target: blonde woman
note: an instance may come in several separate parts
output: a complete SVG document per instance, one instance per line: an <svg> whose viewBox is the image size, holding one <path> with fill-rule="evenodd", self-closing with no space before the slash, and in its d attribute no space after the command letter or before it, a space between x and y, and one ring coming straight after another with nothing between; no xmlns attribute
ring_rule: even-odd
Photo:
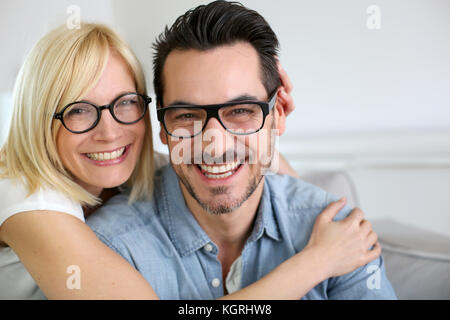
<svg viewBox="0 0 450 320"><path fill-rule="evenodd" d="M142 276L123 259L100 241L83 220L107 199L118 192L119 187L129 193L130 202L139 199L151 199L154 164L150 121L146 111L151 99L147 96L144 76L138 61L127 44L115 33L105 26L94 24L83 24L80 29L71 30L61 27L44 36L33 48L20 71L14 90L14 110L9 136L1 151L0 174L0 299L36 299L40 298L63 299L157 299L155 292ZM349 272L377 257L380 249L366 250L377 241L368 222L357 226L353 222L361 218L362 212L357 209L347 218L339 222L332 222L332 218L345 204L341 201L330 205L321 215L316 224L308 247L284 263L263 279L226 298L238 299L265 298L280 298L280 293L289 298L299 298L325 278ZM74 289L66 284L72 270L81 270L81 287ZM363 235L366 241L358 241Z"/></svg>

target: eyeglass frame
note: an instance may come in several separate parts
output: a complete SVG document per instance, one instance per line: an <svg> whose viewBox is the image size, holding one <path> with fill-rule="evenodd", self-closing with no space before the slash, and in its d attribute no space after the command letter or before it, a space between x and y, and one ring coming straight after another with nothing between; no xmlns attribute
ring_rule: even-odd
<svg viewBox="0 0 450 320"><path fill-rule="evenodd" d="M162 123L165 130L168 135L181 139L185 139L192 138L202 133L210 119L213 118L217 119L224 129L232 134L239 135L248 135L256 133L260 131L264 126L266 117L271 111L275 105L278 89L276 89L270 98L268 102L259 101L253 100L247 100L230 102L217 104L201 105L173 105L165 107L161 107L157 109L157 119ZM256 104L260 106L263 113L263 118L262 123L260 128L255 131L248 133L240 133L234 132L226 127L220 118L219 111L221 108L233 106L241 104ZM207 112L205 122L201 130L197 133L193 135L189 136L180 136L174 135L168 131L165 121L164 117L167 110L180 109L184 108L202 109Z"/></svg>
<svg viewBox="0 0 450 320"><path fill-rule="evenodd" d="M149 96L141 94L134 92L127 92L116 97L110 104L99 106L91 102L85 100L77 101L67 104L60 112L53 115L53 119L57 119L61 121L64 127L70 132L76 134L80 134L85 133L93 129L97 126L100 121L102 112L103 110L108 109L114 120L121 124L129 125L134 124L141 120L144 117L149 105L152 100ZM75 131L68 128L64 122L63 115L67 108L78 103L88 104L96 108L97 114L97 119L92 126L85 130L81 131ZM113 110L116 102L120 99L128 95L136 95L141 97L144 101L144 110L141 116L137 120L130 122L124 122L118 119L115 115Z"/></svg>

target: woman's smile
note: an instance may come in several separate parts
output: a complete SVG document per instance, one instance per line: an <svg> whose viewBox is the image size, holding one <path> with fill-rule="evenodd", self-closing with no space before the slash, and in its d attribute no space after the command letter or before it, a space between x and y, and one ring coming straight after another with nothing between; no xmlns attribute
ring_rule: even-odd
<svg viewBox="0 0 450 320"><path fill-rule="evenodd" d="M111 151L105 151L97 152L83 153L82 155L88 159L89 161L95 165L102 166L116 165L124 161L126 158L132 145L128 143L128 145L121 147L115 149Z"/></svg>

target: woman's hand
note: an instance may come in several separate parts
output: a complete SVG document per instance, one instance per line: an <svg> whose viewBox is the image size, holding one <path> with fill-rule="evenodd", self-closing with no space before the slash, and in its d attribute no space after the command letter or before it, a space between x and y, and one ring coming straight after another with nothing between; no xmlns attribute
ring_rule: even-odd
<svg viewBox="0 0 450 320"><path fill-rule="evenodd" d="M381 248L379 244L377 235L372 229L371 223L364 219L364 213L358 208L353 209L349 216L339 221L332 220L345 204L346 199L342 198L341 200L331 203L317 218L308 244L305 249L310 249L315 252L318 265L325 268L325 278L339 276L350 272L360 267L377 258L381 253Z"/></svg>

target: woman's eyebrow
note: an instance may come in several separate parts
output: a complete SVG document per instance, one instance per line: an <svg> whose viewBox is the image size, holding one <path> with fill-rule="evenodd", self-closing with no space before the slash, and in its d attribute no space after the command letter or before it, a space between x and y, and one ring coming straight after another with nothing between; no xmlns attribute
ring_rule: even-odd
<svg viewBox="0 0 450 320"><path fill-rule="evenodd" d="M115 100L119 97L126 94L135 93L139 93L135 90L133 91L127 90L123 90L116 94L115 97L108 103L110 103ZM90 100L93 100L91 99L81 99L74 102L84 102L91 103L96 105L100 105L94 102Z"/></svg>

